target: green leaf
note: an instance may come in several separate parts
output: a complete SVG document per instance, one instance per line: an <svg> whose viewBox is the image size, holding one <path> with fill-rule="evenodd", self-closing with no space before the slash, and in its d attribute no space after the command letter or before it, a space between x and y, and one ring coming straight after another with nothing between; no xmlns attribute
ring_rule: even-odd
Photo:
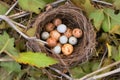
<svg viewBox="0 0 120 80"><path fill-rule="evenodd" d="M117 25L113 27L110 31L110 33L112 33L119 34L120 36L120 26Z"/></svg>
<svg viewBox="0 0 120 80"><path fill-rule="evenodd" d="M20 53L18 57L16 57L16 61L20 63L27 64L32 65L30 66L35 66L39 68L41 67L45 68L43 67L49 67L47 66L55 64L58 62L56 60L52 58L47 56L43 53L39 53L38 51L38 53L28 52L23 52L25 53Z"/></svg>
<svg viewBox="0 0 120 80"><path fill-rule="evenodd" d="M45 4L44 0L18 0L18 2L20 6L21 8L22 6L22 9L29 11L34 12L38 14L40 13L41 9L43 9L44 8L46 3Z"/></svg>
<svg viewBox="0 0 120 80"><path fill-rule="evenodd" d="M104 31L105 32L109 32L111 29L110 17L109 16L105 16L102 26L102 28Z"/></svg>
<svg viewBox="0 0 120 80"><path fill-rule="evenodd" d="M33 27L29 29L28 29L26 33L27 35L31 37L35 36L36 30L37 27Z"/></svg>
<svg viewBox="0 0 120 80"><path fill-rule="evenodd" d="M94 6L92 5L90 1L92 0L85 0L85 4L82 5L89 16L93 11L94 13L94 10L96 10Z"/></svg>
<svg viewBox="0 0 120 80"><path fill-rule="evenodd" d="M120 59L120 46L117 48L116 46L112 46L112 56L111 56L115 61L119 61Z"/></svg>
<svg viewBox="0 0 120 80"><path fill-rule="evenodd" d="M4 52L8 53L9 56L13 57L18 55L18 51L14 48L14 38L10 38L8 34L7 34L5 31L3 35L0 35L0 55L3 51Z"/></svg>
<svg viewBox="0 0 120 80"><path fill-rule="evenodd" d="M20 72L21 70L21 66L16 62L0 62L0 66L4 68L6 71L11 72Z"/></svg>
<svg viewBox="0 0 120 80"><path fill-rule="evenodd" d="M114 26L118 25L119 27L120 23L120 13L116 15L115 13L114 15L114 10L107 8L106 9L105 7L104 12L106 15L105 19L104 20L102 25L102 29L106 32L110 32L111 29L115 27Z"/></svg>
<svg viewBox="0 0 120 80"><path fill-rule="evenodd" d="M93 23L97 30L99 31L101 27L101 25L104 19L103 9L98 9L100 10L96 10L90 14L90 19L93 19Z"/></svg>
<svg viewBox="0 0 120 80"><path fill-rule="evenodd" d="M114 5L116 9L120 10L120 0L114 0L113 6Z"/></svg>
<svg viewBox="0 0 120 80"><path fill-rule="evenodd" d="M5 3L1 1L0 2L0 15L2 15L6 13L9 8L9 6Z"/></svg>
<svg viewBox="0 0 120 80"><path fill-rule="evenodd" d="M74 78L79 78L87 74L87 72L86 74L80 66L78 66L76 67L71 69L71 74L72 74Z"/></svg>

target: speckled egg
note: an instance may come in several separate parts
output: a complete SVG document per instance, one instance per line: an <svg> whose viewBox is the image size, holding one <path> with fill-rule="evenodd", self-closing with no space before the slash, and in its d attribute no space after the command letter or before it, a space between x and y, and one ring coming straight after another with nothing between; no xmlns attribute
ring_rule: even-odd
<svg viewBox="0 0 120 80"><path fill-rule="evenodd" d="M47 32L42 32L41 37L43 40L47 40L49 38L50 34Z"/></svg>
<svg viewBox="0 0 120 80"><path fill-rule="evenodd" d="M54 30L55 26L53 23L49 23L45 25L45 28L47 32L49 32L53 30Z"/></svg>
<svg viewBox="0 0 120 80"><path fill-rule="evenodd" d="M69 39L69 43L73 45L77 44L77 38L73 36L72 35Z"/></svg>
<svg viewBox="0 0 120 80"><path fill-rule="evenodd" d="M69 27L66 32L65 31L64 35L69 38L70 37L72 36L72 31Z"/></svg>
<svg viewBox="0 0 120 80"><path fill-rule="evenodd" d="M54 47L58 44L57 43L56 39L52 38L48 38L47 41L48 44L46 44L50 47Z"/></svg>
<svg viewBox="0 0 120 80"><path fill-rule="evenodd" d="M61 23L62 25L62 20L60 18L56 18L53 20L53 24L56 26L60 25Z"/></svg>
<svg viewBox="0 0 120 80"><path fill-rule="evenodd" d="M61 33L65 33L67 29L67 26L63 24L61 24L57 26L57 31Z"/></svg>
<svg viewBox="0 0 120 80"><path fill-rule="evenodd" d="M59 40L60 43L63 44L67 43L68 39L65 35L64 35L60 37Z"/></svg>
<svg viewBox="0 0 120 80"><path fill-rule="evenodd" d="M73 50L73 46L70 44L64 44L62 47L62 51L64 55L68 56L68 55L72 54Z"/></svg>
<svg viewBox="0 0 120 80"><path fill-rule="evenodd" d="M79 38L83 35L81 34L83 34L81 29L77 28L73 29L72 33L74 37Z"/></svg>
<svg viewBox="0 0 120 80"><path fill-rule="evenodd" d="M54 53L59 54L61 53L61 47L57 45L57 46L54 47L53 50Z"/></svg>
<svg viewBox="0 0 120 80"><path fill-rule="evenodd" d="M59 40L59 37L62 35L56 30L54 30L50 32L50 37L55 38L53 39Z"/></svg>

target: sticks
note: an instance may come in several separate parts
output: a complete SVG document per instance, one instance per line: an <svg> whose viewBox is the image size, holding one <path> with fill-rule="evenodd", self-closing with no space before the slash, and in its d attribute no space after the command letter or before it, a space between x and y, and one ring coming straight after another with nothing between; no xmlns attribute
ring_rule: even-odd
<svg viewBox="0 0 120 80"><path fill-rule="evenodd" d="M94 75L100 72L112 67L116 65L120 64L120 61L116 61L118 62L115 62L107 66L100 69L89 74L79 79L74 79L77 80L86 80L93 75Z"/></svg>
<svg viewBox="0 0 120 80"><path fill-rule="evenodd" d="M0 18L4 20L15 30L22 36L26 39L29 40L34 40L42 43L47 44L47 42L41 40L36 38L37 37L29 37L23 33L18 29L17 29L16 25L13 24L12 20L8 18L8 17L4 15L0 15Z"/></svg>
<svg viewBox="0 0 120 80"><path fill-rule="evenodd" d="M117 69L116 69L112 71L99 75L97 75L87 79L85 80L93 80L91 79L96 80L107 76L120 72L120 68L119 68Z"/></svg>
<svg viewBox="0 0 120 80"><path fill-rule="evenodd" d="M95 2L107 5L112 6L112 4L104 1L97 0L93 0L91 1Z"/></svg>
<svg viewBox="0 0 120 80"><path fill-rule="evenodd" d="M18 1L16 1L12 6L5 14L6 15L8 15L12 10L18 3Z"/></svg>
<svg viewBox="0 0 120 80"><path fill-rule="evenodd" d="M49 67L50 69L54 71L63 76L67 79L69 80L73 80L71 77L63 73L55 68Z"/></svg>

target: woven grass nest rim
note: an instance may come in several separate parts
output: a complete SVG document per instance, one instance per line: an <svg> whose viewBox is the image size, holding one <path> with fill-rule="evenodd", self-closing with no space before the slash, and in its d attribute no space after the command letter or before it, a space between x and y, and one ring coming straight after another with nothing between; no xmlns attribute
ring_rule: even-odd
<svg viewBox="0 0 120 80"><path fill-rule="evenodd" d="M63 24L65 24L71 28L73 29L74 28L78 28L82 29L83 33L83 37L80 39L79 40L78 44L73 47L75 47L74 50L73 54L69 56L63 56L57 55L53 53L51 55L50 51L48 51L47 47L43 45L43 47L41 44L40 49L41 51L46 53L50 56L55 58L59 60L60 62L58 65L61 64L59 65L64 65L61 61L62 60L65 64L66 65L70 67L77 65L77 64L82 62L89 58L90 55L92 55L92 53L95 47L95 32L92 25L91 24L83 14L82 10L76 7L70 3L67 2L67 3L63 5L53 9L45 12L39 15L37 19L34 24L34 26L35 26L39 27L37 29L37 33L35 34L39 34L43 31L44 31L45 24L47 24L47 23L52 21L55 18L60 18L63 22ZM37 51L39 50L35 50L33 51Z"/></svg>

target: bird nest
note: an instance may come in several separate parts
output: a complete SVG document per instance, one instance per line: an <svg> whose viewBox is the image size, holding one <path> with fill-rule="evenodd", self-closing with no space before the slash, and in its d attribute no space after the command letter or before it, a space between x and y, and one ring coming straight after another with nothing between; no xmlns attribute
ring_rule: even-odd
<svg viewBox="0 0 120 80"><path fill-rule="evenodd" d="M40 51L46 53L47 55L57 59L60 62L57 64L52 66L56 68L62 69L67 67L68 68L78 65L80 63L84 62L84 61L89 59L90 55L92 55L92 53L95 47L95 32L93 28L93 27L89 21L83 13L83 11L79 8L78 8L73 5L69 3L67 3L63 5L56 8L54 8L45 12L43 12L43 13L39 15L34 24L34 26L37 26L37 30L36 34L40 40L41 38L40 34L45 30L45 25L50 22L51 22L56 18L60 18L62 21L62 23L69 27L71 29L78 28L82 30L82 34L83 33L81 38L78 38L78 42L75 46L74 44L74 49L71 55L65 56L67 55L59 54L55 54L47 45L43 45L33 44L30 42L30 45L34 46L33 51ZM39 37L38 35L39 33Z"/></svg>

